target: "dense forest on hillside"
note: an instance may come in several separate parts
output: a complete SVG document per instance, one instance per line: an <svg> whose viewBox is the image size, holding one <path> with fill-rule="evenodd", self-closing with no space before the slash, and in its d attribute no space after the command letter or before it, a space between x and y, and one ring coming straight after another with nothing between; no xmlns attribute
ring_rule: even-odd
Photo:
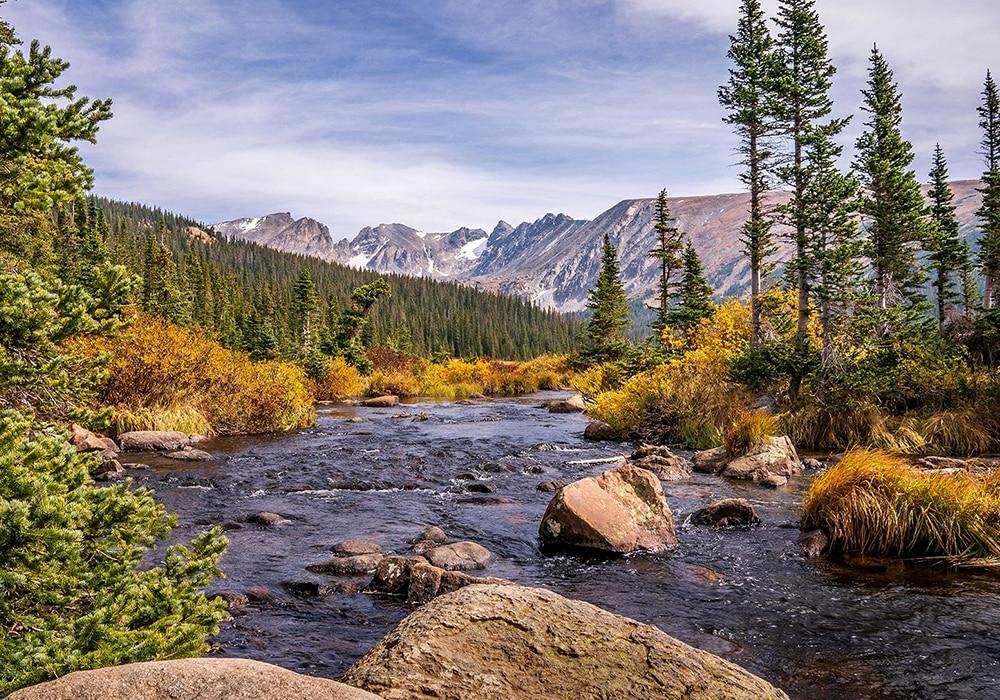
<svg viewBox="0 0 1000 700"><path fill-rule="evenodd" d="M225 346L252 351L262 334L276 356L292 356L298 347L299 322L294 311L294 285L304 267L310 270L319 299L321 319L329 319L348 305L351 291L380 277L375 273L274 250L250 242L207 235L195 220L140 204L93 198L88 205L77 205L77 224L68 235L79 237L90 226L106 241L114 261L147 280L147 292L143 300L148 310L163 314L179 323L213 332ZM519 299L481 291L463 285L388 274L391 296L374 305L368 340L372 345L386 345L421 355L482 356L523 360L547 352L566 352L573 348L578 322L573 318L540 308Z"/></svg>

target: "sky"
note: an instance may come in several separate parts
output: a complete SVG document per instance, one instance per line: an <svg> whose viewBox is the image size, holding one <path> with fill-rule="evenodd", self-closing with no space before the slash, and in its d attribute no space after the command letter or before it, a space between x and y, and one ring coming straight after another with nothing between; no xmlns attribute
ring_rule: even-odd
<svg viewBox="0 0 1000 700"><path fill-rule="evenodd" d="M738 191L734 138L717 103L717 87L726 79L728 36L736 27L737 0L12 0L0 9L25 41L37 38L72 65L64 77L87 96L113 99L115 118L102 127L97 144L80 149L96 174L95 193L160 206L208 223L278 211L316 218L330 226L335 238L353 237L362 226L399 222L434 233L466 226L490 229L500 218L516 224L553 211L590 219L622 199L654 196L664 186L672 196ZM990 0L816 0L838 69L834 89L836 115L856 115L843 140L850 147L863 125L859 108L871 46L876 42L893 67L904 98L904 135L914 143L917 172L925 179L934 142L942 142L954 180L979 176L977 103L987 67L1000 71L1000 2ZM777 0L764 0L771 13Z"/></svg>

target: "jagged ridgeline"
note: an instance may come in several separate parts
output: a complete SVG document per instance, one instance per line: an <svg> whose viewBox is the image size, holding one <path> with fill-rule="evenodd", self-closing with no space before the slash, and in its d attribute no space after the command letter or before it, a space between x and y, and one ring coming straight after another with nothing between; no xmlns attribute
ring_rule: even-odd
<svg viewBox="0 0 1000 700"><path fill-rule="evenodd" d="M225 346L244 349L264 330L276 339L276 355L292 356L297 349L301 325L296 319L293 288L304 266L311 271L325 317L345 307L352 289L377 279L378 274L275 250L252 243L211 235L195 220L145 205L95 198L107 224L107 240L114 259L152 284L167 287L168 313L181 323L213 332ZM458 284L390 274L385 276L392 288L392 296L376 305L367 341L371 344L387 344L424 355L441 352L456 356L481 356L508 359L525 359L549 352L563 353L574 350L579 321L572 317L538 307L522 299L486 292ZM167 254L160 252L160 238Z"/></svg>

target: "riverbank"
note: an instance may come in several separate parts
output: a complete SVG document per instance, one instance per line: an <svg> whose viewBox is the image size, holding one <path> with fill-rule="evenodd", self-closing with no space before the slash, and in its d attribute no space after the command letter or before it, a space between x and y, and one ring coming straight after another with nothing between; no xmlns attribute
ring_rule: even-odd
<svg viewBox="0 0 1000 700"><path fill-rule="evenodd" d="M248 593L254 598L219 635L220 654L265 660L305 673L335 678L394 627L409 611L403 603L332 591L316 597L291 595L281 584L305 580L332 587L343 579L307 573L305 565L328 558L331 544L354 537L372 540L395 552L427 524L439 525L455 538L476 541L494 552L497 560L481 573L551 590L657 626L678 639L727 658L786 690L791 697L829 698L852 697L910 698L989 693L1000 676L1000 581L991 575L898 567L848 568L831 561L803 559L796 544L801 497L814 475L808 471L778 491L698 473L683 481L665 483L664 490L678 526L679 546L672 552L608 560L568 555L542 556L537 548L538 523L552 494L536 491L539 482L556 479L568 482L607 469L611 459L631 451L627 445L585 442L581 436L587 419L577 414L550 414L538 407L542 400L562 395L550 393L520 399L475 401L472 405L420 402L384 409L321 407L316 427L276 437L222 437L205 445L217 461L186 465L150 456L151 470L134 472L138 484L151 486L168 509L180 515L177 539L189 538L210 523L226 522L231 545L221 565L228 575L214 590ZM763 522L751 530L718 530L690 526L686 518L706 503L729 496L749 499ZM277 512L291 522L267 529L240 522L245 515L260 511ZM492 494L469 491L470 480L497 488Z"/></svg>

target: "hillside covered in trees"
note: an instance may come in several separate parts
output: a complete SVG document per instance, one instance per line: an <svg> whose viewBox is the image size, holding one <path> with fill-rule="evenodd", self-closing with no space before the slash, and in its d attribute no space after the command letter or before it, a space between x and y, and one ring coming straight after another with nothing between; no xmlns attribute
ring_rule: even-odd
<svg viewBox="0 0 1000 700"><path fill-rule="evenodd" d="M315 283L321 323L328 323L348 305L352 290L380 278L376 273L275 250L244 241L209 235L192 219L143 205L96 198L77 204L74 225L63 225L59 248L65 252L96 240L105 240L112 260L145 279L142 301L143 309L161 314L183 325L210 331L227 347L245 350L260 357L293 355L299 346L300 322L295 312L294 286L303 269L308 269ZM578 324L577 320L515 298L481 291L463 285L397 275L385 275L392 292L373 307L370 326L365 335L369 345L383 345L420 355L483 356L507 359L525 359L549 352L566 352L572 350ZM64 254L63 258L74 261L75 255ZM67 269L64 279L76 273Z"/></svg>

